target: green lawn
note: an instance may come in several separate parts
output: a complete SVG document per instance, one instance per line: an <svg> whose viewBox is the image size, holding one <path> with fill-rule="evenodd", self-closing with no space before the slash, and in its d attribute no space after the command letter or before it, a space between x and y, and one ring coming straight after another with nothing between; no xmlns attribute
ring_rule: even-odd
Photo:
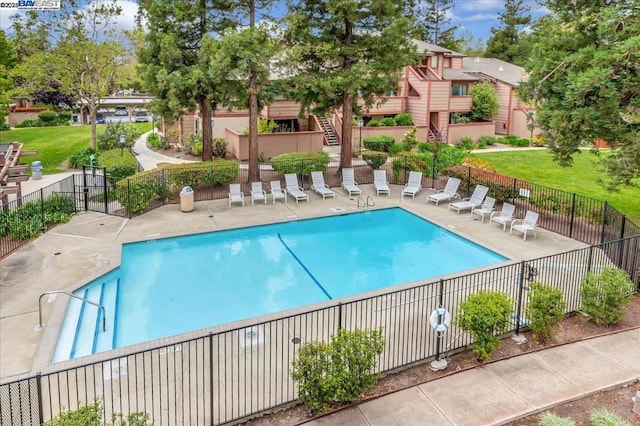
<svg viewBox="0 0 640 426"><path fill-rule="evenodd" d="M640 188L623 187L617 192L611 192L597 181L605 176L596 170L594 165L598 158L590 152L584 151L574 157L573 167L564 168L554 162L550 153L546 150L526 151L517 151L493 152L479 153L473 155L486 160L494 165L498 173L526 180L535 183L559 189L600 200L605 200L635 223L640 224Z"/></svg>
<svg viewBox="0 0 640 426"><path fill-rule="evenodd" d="M33 150L38 151L38 155L34 157L23 157L22 162L29 164L36 159L42 162L44 174L58 173L67 171L66 160L75 152L89 147L91 127L87 125L69 126L18 129L0 132L0 143L20 142L24 144L24 150ZM151 123L131 123L143 132L151 131ZM105 125L98 125L98 133L102 132Z"/></svg>

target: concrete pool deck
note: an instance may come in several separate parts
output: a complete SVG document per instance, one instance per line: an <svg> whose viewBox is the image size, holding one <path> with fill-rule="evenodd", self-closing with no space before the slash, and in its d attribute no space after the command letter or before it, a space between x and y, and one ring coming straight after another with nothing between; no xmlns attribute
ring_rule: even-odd
<svg viewBox="0 0 640 426"><path fill-rule="evenodd" d="M67 298L63 296L43 298L43 314L44 330L38 330L38 298L43 292L62 289L71 291L107 272L119 263L122 243L181 235L354 212L358 211L356 198L348 198L340 188L335 188L336 198L325 200L308 190L311 202L260 204L228 208L227 199L197 202L193 212L182 213L179 205L167 205L135 218L129 219L90 212L76 214L69 223L58 226L1 261L0 284L0 381L7 382L47 370L51 342L42 342L43 335L55 336L61 320L48 322L54 305L63 309ZM363 196L372 195L377 208L399 206L514 260L527 260L587 246L582 243L542 229L538 230L537 240L530 235L525 242L520 233L510 235L495 224L489 226L488 221L473 220L468 212L458 215L447 207L447 202L438 206L425 202L426 196L434 191L424 189L414 198L400 199L401 186L391 186L391 196L376 197L373 185L361 185Z"/></svg>

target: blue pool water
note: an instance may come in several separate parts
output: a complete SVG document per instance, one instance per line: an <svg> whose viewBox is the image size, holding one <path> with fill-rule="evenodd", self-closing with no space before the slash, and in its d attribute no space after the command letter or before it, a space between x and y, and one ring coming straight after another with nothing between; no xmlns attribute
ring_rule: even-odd
<svg viewBox="0 0 640 426"><path fill-rule="evenodd" d="M78 290L74 293L105 306L106 332L102 331L102 317L96 307L74 299L70 300L54 356L55 362L238 320L383 288L501 262L505 258L399 208L395 208L308 220L127 244L123 246L121 267Z"/></svg>

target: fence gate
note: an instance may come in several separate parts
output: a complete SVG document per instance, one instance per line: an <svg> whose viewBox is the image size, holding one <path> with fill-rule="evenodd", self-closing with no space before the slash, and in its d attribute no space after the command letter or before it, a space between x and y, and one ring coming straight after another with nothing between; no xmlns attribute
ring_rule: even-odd
<svg viewBox="0 0 640 426"><path fill-rule="evenodd" d="M113 206L110 206L109 197L110 186L106 177L106 168L95 166L83 166L81 174L74 175L75 180L74 184L76 197L76 211L94 211L108 214L113 211Z"/></svg>

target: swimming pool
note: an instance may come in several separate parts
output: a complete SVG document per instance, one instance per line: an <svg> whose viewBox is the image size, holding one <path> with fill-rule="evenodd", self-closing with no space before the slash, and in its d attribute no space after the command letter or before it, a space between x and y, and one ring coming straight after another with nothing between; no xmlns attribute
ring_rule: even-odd
<svg viewBox="0 0 640 426"><path fill-rule="evenodd" d="M392 286L501 262L506 258L452 233L400 208L365 212L133 243L123 245L121 267L77 290L74 294L105 306L106 331L102 331L102 315L96 307L76 299L70 299L53 357L56 362L239 320Z"/></svg>

